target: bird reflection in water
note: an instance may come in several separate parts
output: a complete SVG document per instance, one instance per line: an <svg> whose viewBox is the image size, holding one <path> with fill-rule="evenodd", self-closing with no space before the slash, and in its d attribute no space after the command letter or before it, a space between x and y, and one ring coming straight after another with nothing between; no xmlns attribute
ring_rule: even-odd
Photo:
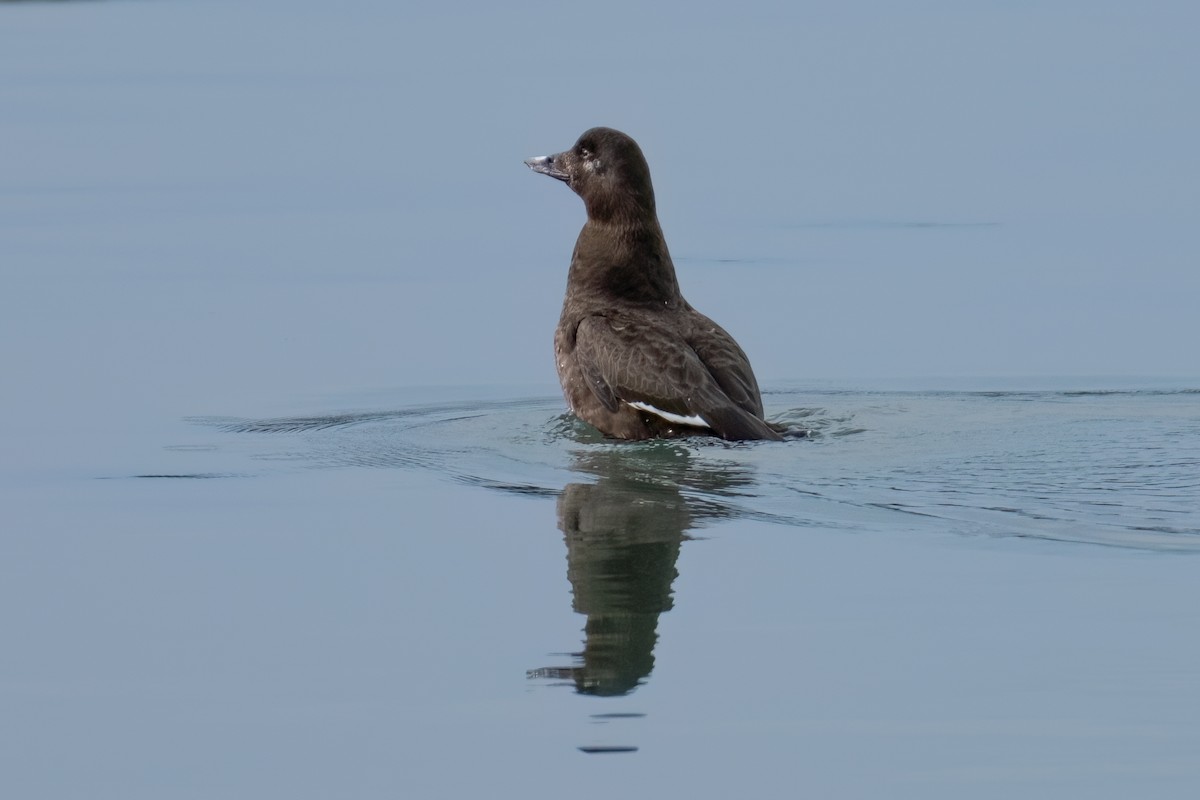
<svg viewBox="0 0 1200 800"><path fill-rule="evenodd" d="M583 650L573 654L575 665L529 670L528 677L569 680L578 693L599 696L624 696L646 680L653 668L659 616L673 607L672 583L678 574L676 563L685 534L709 518L736 512L712 499L752 483L744 465L708 461L698 465L686 444L658 442L639 445L619 445L575 454L572 469L597 477L594 483L567 483L557 502L558 523L567 547L567 572L573 591L573 610L586 616ZM689 488L710 499L700 502L686 495Z"/></svg>

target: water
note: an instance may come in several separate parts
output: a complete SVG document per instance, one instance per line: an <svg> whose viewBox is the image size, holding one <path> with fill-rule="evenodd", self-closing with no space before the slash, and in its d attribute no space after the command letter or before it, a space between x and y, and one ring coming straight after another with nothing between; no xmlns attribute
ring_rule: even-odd
<svg viewBox="0 0 1200 800"><path fill-rule="evenodd" d="M1188 797L1200 789L1200 581L1196 581L1200 317L1195 314L1200 69L1192 4L1045 4L659 4L455 6L306 0L0 3L0 794L24 798L681 796ZM564 187L529 174L522 159L564 148L592 124L627 129L649 156L663 224L687 299L735 334L754 362L771 416L814 434L785 444L609 443L563 415L549 346L582 207Z"/></svg>
<svg viewBox="0 0 1200 800"><path fill-rule="evenodd" d="M678 442L625 443L608 441L561 410L560 398L455 403L398 410L256 420L202 419L196 423L255 437L234 447L253 459L242 471L165 473L145 477L214 477L260 474L265 464L406 469L438 474L451 481L530 496L572 497L579 480L604 487L616 484L612 501L593 500L600 505L627 506L629 493L644 489L655 505L667 493L680 515L677 534L711 519L754 519L792 527L1027 537L1152 550L1195 552L1200 540L1200 389L1181 387L1046 390L912 391L806 389L767 391L769 419L808 434L784 447L725 442L701 437Z"/></svg>
<svg viewBox="0 0 1200 800"><path fill-rule="evenodd" d="M608 442L562 413L562 399L478 389L451 403L358 396L358 408L270 418L204 417L179 421L136 473L112 471L69 483L74 506L59 517L98 522L72 529L45 519L6 542L8 624L20 647L8 661L9 750L18 787L47 779L32 755L56 752L92 781L158 795L273 791L316 797L346 786L368 795L404 790L435 796L482 792L495 780L519 781L541 794L586 775L582 796L603 796L630 780L654 794L778 793L798 779L815 791L870 794L888 787L935 795L1086 790L1113 797L1150 786L1168 795L1194 785L1197 727L1195 565L1200 417L1195 389L1114 385L1110 388L904 390L796 386L767 393L770 417L811 429L810 439L735 445L706 439L637 443ZM49 784L66 793L75 780L65 774Z"/></svg>

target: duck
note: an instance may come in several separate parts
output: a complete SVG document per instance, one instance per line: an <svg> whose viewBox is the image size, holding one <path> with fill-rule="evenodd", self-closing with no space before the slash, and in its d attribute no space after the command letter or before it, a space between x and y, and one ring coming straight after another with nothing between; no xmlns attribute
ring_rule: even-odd
<svg viewBox="0 0 1200 800"><path fill-rule="evenodd" d="M629 441L702 435L733 441L782 440L781 432L765 420L760 390L748 357L732 336L718 324L691 306L683 296L657 214L650 169L642 150L632 137L613 128L595 127L584 132L569 150L524 161L531 170L566 183L583 201L588 217L577 239L570 262L563 305L553 341L557 372L570 412L608 437Z"/></svg>

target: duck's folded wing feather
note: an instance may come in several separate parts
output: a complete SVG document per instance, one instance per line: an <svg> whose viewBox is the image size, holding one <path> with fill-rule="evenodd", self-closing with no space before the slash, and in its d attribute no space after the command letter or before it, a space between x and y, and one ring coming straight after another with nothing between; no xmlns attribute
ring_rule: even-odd
<svg viewBox="0 0 1200 800"><path fill-rule="evenodd" d="M692 346L684 339L666 329L628 324L619 318L592 316L581 321L576 333L575 355L581 370L599 401L613 412L622 403L644 412L652 413L677 424L710 429L725 439L778 439L778 435L759 418L731 400Z"/></svg>
<svg viewBox="0 0 1200 800"><path fill-rule="evenodd" d="M698 323L688 337L688 343L725 394L733 403L757 417L764 416L760 392L748 358L733 338L721 327L697 312Z"/></svg>

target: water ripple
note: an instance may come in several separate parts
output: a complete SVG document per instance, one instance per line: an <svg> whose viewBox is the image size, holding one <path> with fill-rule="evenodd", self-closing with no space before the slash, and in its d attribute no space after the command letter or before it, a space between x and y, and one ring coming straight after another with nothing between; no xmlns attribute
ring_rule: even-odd
<svg viewBox="0 0 1200 800"><path fill-rule="evenodd" d="M1188 388L1144 391L943 392L777 391L766 395L772 421L812 432L811 439L781 443L729 443L706 438L636 443L610 441L563 412L557 397L426 405L383 411L327 413L275 419L198 418L193 421L231 438L215 446L242 450L262 468L423 470L463 484L537 498L556 497L573 482L614 483L635 492L670 492L685 509L689 530L726 519L751 519L790 527L1010 536L1166 551L1200 552L1200 391ZM220 475L245 475L247 470L231 468ZM202 477L182 470L178 477Z"/></svg>

